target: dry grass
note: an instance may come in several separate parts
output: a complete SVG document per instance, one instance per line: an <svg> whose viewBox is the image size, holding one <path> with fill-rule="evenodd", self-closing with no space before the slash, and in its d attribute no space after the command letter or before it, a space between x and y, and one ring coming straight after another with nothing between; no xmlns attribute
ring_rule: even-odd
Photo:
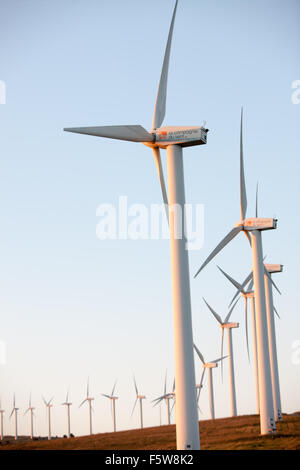
<svg viewBox="0 0 300 470"><path fill-rule="evenodd" d="M284 415L283 422L277 425L277 434L273 436L260 436L259 416L254 415L203 421L200 422L201 450L257 450L262 449L281 450L300 450L300 414ZM24 439L17 442L5 440L0 446L0 450L95 450L138 450L142 449L149 450L176 450L175 426L171 425L136 430L122 431L115 433L106 433L69 439L63 438L51 440L39 440L31 441Z"/></svg>

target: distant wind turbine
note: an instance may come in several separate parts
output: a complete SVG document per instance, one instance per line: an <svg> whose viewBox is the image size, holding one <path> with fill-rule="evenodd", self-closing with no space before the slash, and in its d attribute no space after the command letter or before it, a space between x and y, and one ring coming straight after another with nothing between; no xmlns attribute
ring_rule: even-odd
<svg viewBox="0 0 300 470"><path fill-rule="evenodd" d="M69 396L69 392L68 390L66 397L65 402L61 404L64 406L66 406L67 414L67 436L69 439L71 434L70 429L70 407L72 404L72 403L68 401Z"/></svg>
<svg viewBox="0 0 300 470"><path fill-rule="evenodd" d="M31 394L30 392L29 400L29 404L27 409L24 414L25 416L29 411L30 413L30 437L33 441L34 434L33 427L33 425L34 409L36 408L32 407L31 400Z"/></svg>
<svg viewBox="0 0 300 470"><path fill-rule="evenodd" d="M143 127L139 125L106 126L65 128L65 131L133 142L139 142L151 148L153 152L166 210L169 204L170 233L172 282L175 362L175 374L177 386L176 427L177 449L182 450L196 450L200 448L199 432L194 364L190 285L188 252L186 248L186 237L184 233L185 221L185 193L183 163L183 147L206 144L208 130L203 126L171 126L161 127L166 113L167 83L171 45L178 0L176 0L170 27L153 115L152 128L149 132ZM168 189L167 195L161 161L160 149L166 149L167 157Z"/></svg>
<svg viewBox="0 0 300 470"><path fill-rule="evenodd" d="M228 345L229 372L230 390L231 416L237 416L236 395L235 383L234 364L233 352L232 341L232 328L239 328L239 323L235 323L229 322L229 319L235 306L237 302L232 306L229 312L225 318L223 323L221 318L215 311L207 302L203 297L204 301L211 312L218 322L221 328L222 333L221 346L221 357L223 357L223 349L224 333L224 329L227 329Z"/></svg>
<svg viewBox="0 0 300 470"><path fill-rule="evenodd" d="M111 403L111 407L113 424L113 431L116 432L116 418L115 401L119 398L116 396L114 396L114 393L117 381L116 381L114 385L112 390L111 395L103 394L101 395L109 399Z"/></svg>
<svg viewBox="0 0 300 470"><path fill-rule="evenodd" d="M92 435L92 401L95 399L89 396L89 378L87 381L87 394L85 399L83 400L79 406L79 408L86 402L88 402L89 410L89 434Z"/></svg>
<svg viewBox="0 0 300 470"><path fill-rule="evenodd" d="M15 393L13 399L13 407L12 411L10 415L10 419L14 413L15 417L15 440L19 439L18 438L18 423L17 416L19 407L18 409L16 406L15 397Z"/></svg>
<svg viewBox="0 0 300 470"><path fill-rule="evenodd" d="M133 414L137 403L139 400L140 416L140 427L143 428L143 413L142 404L142 400L146 398L144 395L139 394L136 382L135 377L133 377L135 390L136 394L136 399L132 410L131 417Z"/></svg>
<svg viewBox="0 0 300 470"><path fill-rule="evenodd" d="M0 402L0 436L2 441L4 437L4 431L3 416L5 412L6 411L2 408L1 403L1 399Z"/></svg>
<svg viewBox="0 0 300 470"><path fill-rule="evenodd" d="M171 423L171 417L170 400L175 400L175 381L174 379L172 392L167 392L167 371L166 371L163 395L151 401L156 403L153 405L156 406L162 402L164 400L166 404L167 418L167 424L170 425Z"/></svg>
<svg viewBox="0 0 300 470"><path fill-rule="evenodd" d="M194 343L194 348L203 366L203 370L200 383L199 390L199 395L201 390L204 377L206 369L208 369L208 374L209 374L208 378L209 382L209 391L210 411L210 415L211 419L215 419L214 395L213 387L212 370L212 369L218 367L218 362L219 362L223 360L228 356L221 357L217 359L210 362L205 362L204 358L200 351Z"/></svg>
<svg viewBox="0 0 300 470"><path fill-rule="evenodd" d="M51 440L51 413L52 401L54 397L53 397L47 402L45 398L42 396L43 401L46 407L48 419L48 440Z"/></svg>

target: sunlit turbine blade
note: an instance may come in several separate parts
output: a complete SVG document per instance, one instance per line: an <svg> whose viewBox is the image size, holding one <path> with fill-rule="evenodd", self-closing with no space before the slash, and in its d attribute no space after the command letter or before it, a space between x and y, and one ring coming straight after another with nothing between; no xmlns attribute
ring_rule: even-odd
<svg viewBox="0 0 300 470"><path fill-rule="evenodd" d="M221 357L215 360L211 361L213 363L217 363L223 360L228 357L227 355L222 357Z"/></svg>
<svg viewBox="0 0 300 470"><path fill-rule="evenodd" d="M203 371L201 377L199 388L199 395L200 397L200 393L202 386L203 382L206 369L207 368L203 368Z"/></svg>
<svg viewBox="0 0 300 470"><path fill-rule="evenodd" d="M154 134L150 134L146 129L139 125L123 125L119 126L106 126L84 127L64 128L64 131L94 136L126 141L137 142L153 142L155 138Z"/></svg>
<svg viewBox="0 0 300 470"><path fill-rule="evenodd" d="M207 302L204 298L203 299L207 306L210 310L211 312L219 323L222 325L222 323L223 323L221 318L213 309Z"/></svg>
<svg viewBox="0 0 300 470"><path fill-rule="evenodd" d="M134 384L136 395L138 395L138 390L135 378L135 376L133 376Z"/></svg>
<svg viewBox="0 0 300 470"><path fill-rule="evenodd" d="M256 197L255 212L255 216L257 219L258 215L258 183L257 181L256 192Z"/></svg>
<svg viewBox="0 0 300 470"><path fill-rule="evenodd" d="M88 401L86 397L81 403L79 406L79 408L87 401Z"/></svg>
<svg viewBox="0 0 300 470"><path fill-rule="evenodd" d="M228 322L233 310L235 307L240 298L238 298L231 308L228 314L225 318L224 323L227 323Z"/></svg>
<svg viewBox="0 0 300 470"><path fill-rule="evenodd" d="M169 220L168 199L166 187L164 177L161 161L160 149L156 146L153 150L154 157L157 170L158 176L160 183L162 194L166 212L167 220Z"/></svg>
<svg viewBox="0 0 300 470"><path fill-rule="evenodd" d="M198 356L203 364L204 366L205 362L204 358L200 351L194 343L194 348Z"/></svg>
<svg viewBox="0 0 300 470"><path fill-rule="evenodd" d="M248 231L244 230L243 232L248 240L248 241L250 245L251 248L252 246L252 244L250 235Z"/></svg>
<svg viewBox="0 0 300 470"><path fill-rule="evenodd" d="M133 408L131 414L131 418L133 414L138 400L138 398L135 399L137 400L135 400Z"/></svg>
<svg viewBox="0 0 300 470"><path fill-rule="evenodd" d="M157 95L154 111L152 126L153 129L159 128L164 120L166 109L167 86L169 63L172 37L178 0L176 2L170 27L166 48L164 58L160 79Z"/></svg>
<svg viewBox="0 0 300 470"><path fill-rule="evenodd" d="M251 271L249 275L246 278L241 285L244 290L245 287L248 283L253 277L253 272ZM232 299L229 305L229 307L230 307L240 293L242 291L238 290Z"/></svg>
<svg viewBox="0 0 300 470"><path fill-rule="evenodd" d="M115 389L117 381L118 380L116 380L113 387L111 395L112 397L114 394Z"/></svg>
<svg viewBox="0 0 300 470"><path fill-rule="evenodd" d="M246 337L247 351L249 363L250 363L249 345L248 332L248 312L247 310L248 300L245 296L245 325Z"/></svg>
<svg viewBox="0 0 300 470"><path fill-rule="evenodd" d="M279 319L281 319L281 318L278 313L277 308L276 310L275 306L273 306L275 312Z"/></svg>
<svg viewBox="0 0 300 470"><path fill-rule="evenodd" d="M281 292L280 291L274 282L270 274L264 265L264 271L270 281L275 288L281 296Z"/></svg>
<svg viewBox="0 0 300 470"><path fill-rule="evenodd" d="M247 206L247 200L245 182L244 168L243 149L243 107L241 110L241 117L240 138L240 220L242 221L244 220L246 216Z"/></svg>
<svg viewBox="0 0 300 470"><path fill-rule="evenodd" d="M234 227L224 238L217 246L208 257L204 262L197 272L194 276L194 279L200 272L214 257L229 243L243 228L242 226L237 226L239 227Z"/></svg>
<svg viewBox="0 0 300 470"><path fill-rule="evenodd" d="M240 284L234 279L224 271L217 265L218 268L229 281L241 292L245 293L245 292L241 284Z"/></svg>

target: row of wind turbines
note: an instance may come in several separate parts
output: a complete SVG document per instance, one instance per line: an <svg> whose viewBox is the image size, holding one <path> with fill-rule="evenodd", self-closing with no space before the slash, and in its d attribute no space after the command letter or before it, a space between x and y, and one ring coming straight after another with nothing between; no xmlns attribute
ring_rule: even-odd
<svg viewBox="0 0 300 470"><path fill-rule="evenodd" d="M167 215L170 232L174 336L175 378L176 384L176 428L177 450L200 449L200 440L198 420L197 395L195 376L193 331L192 326L189 262L185 236L178 238L177 233L184 234L185 218L185 190L183 166L183 148L196 145L206 145L208 129L204 126L162 126L166 111L167 86L170 52L178 0L176 0L168 36L155 105L151 131L139 125L128 125L64 128L69 132L141 143L152 149ZM253 295L254 301L252 305L255 330L255 336L257 407L259 406L261 435L268 434L276 432L275 419L281 419L281 410L274 319L274 310L271 285L272 280L263 260L262 231L277 229L277 218L258 218L257 209L255 217L246 219L247 201L244 171L242 114L241 116L240 143L240 218L233 228L206 259L196 274L195 278L211 260L232 240L241 232L245 233L252 251L253 288L247 285L249 281L242 283L238 289L245 297ZM232 414L236 414L236 407L232 342L232 329L238 325L229 322L229 316L222 322L220 317L209 307L221 326L223 336L225 328L228 333ZM168 191L166 187L161 160L160 149L166 149L167 157ZM209 369L209 378L216 363L205 363L200 351L196 350L204 366ZM181 207L183 217L179 220L172 208ZM217 361L223 361L222 357Z"/></svg>

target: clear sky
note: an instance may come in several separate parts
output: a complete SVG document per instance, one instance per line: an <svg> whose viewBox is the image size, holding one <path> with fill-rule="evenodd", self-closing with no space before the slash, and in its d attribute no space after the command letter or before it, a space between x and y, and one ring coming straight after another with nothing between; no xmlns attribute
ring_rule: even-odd
<svg viewBox="0 0 300 470"><path fill-rule="evenodd" d="M8 420L14 392L21 414L26 410L30 391L36 409L36 432L46 435L46 416L41 396L54 397L53 434L61 435L66 430L66 415L62 406L68 386L72 403L72 432L77 435L88 432L88 411L77 407L85 394L87 376L95 399L94 432L111 431L110 405L100 393L110 393L117 378L117 427L122 430L138 426L138 415L130 416L135 397L132 378L134 372L140 392L148 397L144 404L145 426L159 425L159 408L152 408L151 400L163 393L164 370L168 369L168 388L172 386L174 370L169 240L100 240L96 237L97 207L102 203L118 204L119 195L128 196L128 203L153 204L162 201L151 150L142 145L65 133L63 127L118 124L140 124L150 130L155 99L174 1L170 0L50 0L0 0L0 79L6 83L6 104L0 104L0 207L1 219L0 242L0 296L1 340L6 344L7 360L0 368L2 406L6 409L5 433L13 433L13 420ZM208 254L239 219L239 130L240 108L244 105L244 151L249 216L254 215L256 180L260 183L259 216L278 217L278 230L262 234L267 262L284 263L284 272L275 278L283 294L275 294L275 304L281 317L276 323L283 412L300 410L300 361L295 360L293 344L300 339L299 253L300 147L299 139L300 105L292 102L292 82L300 80L299 31L300 3L296 0L209 0L179 0L170 61L166 125L201 125L205 119L210 130L206 146L188 148L184 151L186 202L204 205L204 243L202 249L190 251L190 264L194 336L196 344L209 361L220 356L220 329L204 304L202 295L223 317L234 290L216 269L216 262L239 281L251 270L251 253L245 237L239 236L194 280L193 275ZM240 329L233 331L238 414L255 412L253 362L249 367L246 351L243 305L239 302L231 320L240 322ZM229 416L228 370L225 363L223 384L218 369L214 373L216 417ZM203 420L209 416L208 389L206 381L200 403ZM28 417L19 416L20 433L28 433ZM197 382L201 373L199 361L195 357ZM164 424L166 411L162 406L162 419Z"/></svg>

